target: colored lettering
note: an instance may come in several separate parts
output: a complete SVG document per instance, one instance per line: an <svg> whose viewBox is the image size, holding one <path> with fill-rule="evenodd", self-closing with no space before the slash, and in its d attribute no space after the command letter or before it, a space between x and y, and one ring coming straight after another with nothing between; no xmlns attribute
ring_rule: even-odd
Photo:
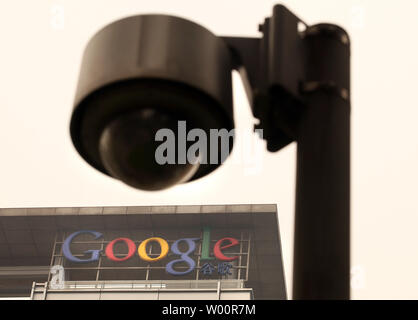
<svg viewBox="0 0 418 320"><path fill-rule="evenodd" d="M238 244L239 242L237 239L233 238L224 238L216 242L216 243L214 247L214 254L217 259L223 261L231 261L235 260L239 257L238 256L230 257L225 256L222 252L222 250L232 247ZM227 241L230 243L223 246L220 246Z"/></svg>
<svg viewBox="0 0 418 320"><path fill-rule="evenodd" d="M201 260L213 260L214 258L209 256L210 246L210 228L206 227L205 227L203 231L202 247Z"/></svg>
<svg viewBox="0 0 418 320"><path fill-rule="evenodd" d="M155 238L150 238L142 242L138 249L138 253L141 258L142 259L149 262L155 262L160 260L166 257L169 251L169 246L166 240L163 239L158 237L153 237ZM161 252L159 256L155 258L150 258L146 251L147 244L153 241L158 242L160 246L161 250Z"/></svg>
<svg viewBox="0 0 418 320"><path fill-rule="evenodd" d="M184 238L176 241L172 244L171 249L172 254L180 257L171 261L166 265L166 271L172 275L185 275L193 271L196 266L196 261L190 256L196 251L196 242L200 238ZM210 229L205 227L203 232L201 256L200 260L212 260L216 258L221 261L232 261L238 258L238 256L228 257L222 251L228 248L235 246L240 243L237 239L228 237L217 241L213 250L214 257L210 257L210 244L211 242ZM166 258L171 248L167 241L159 237L153 237L142 241L138 247L138 254L141 259L148 262L156 262ZM117 238L108 243L105 249L105 255L111 260L117 262L122 262L134 257L136 246L135 242L128 238ZM82 234L89 234L93 236L95 240L103 236L100 232L84 230L73 233L65 239L62 248L63 254L69 261L77 263L89 263L98 261L102 250L98 249L85 251L84 254L91 256L85 259L74 256L70 249L71 244L76 237ZM114 250L114 245L120 242L124 242L128 249L128 253L122 257L116 257ZM155 257L151 256L147 253L147 246L152 242L157 242L161 249L159 255ZM183 242L187 244L187 248L185 252L180 251L179 245ZM223 268L219 274L229 274L229 265L228 268Z"/></svg>
<svg viewBox="0 0 418 320"><path fill-rule="evenodd" d="M91 257L88 259L80 259L74 256L71 251L70 248L71 243L75 237L76 237L81 234L92 234L95 238L94 237L95 240L103 236L102 235L102 234L98 232L85 230L87 231L79 231L72 234L64 241L62 248L64 256L70 261L78 263L88 263L93 262L98 260L100 255L101 250L88 250L83 253L87 254L91 253Z"/></svg>
<svg viewBox="0 0 418 320"><path fill-rule="evenodd" d="M119 262L128 260L129 259L134 255L136 247L134 242L131 240L127 238L119 238L110 242L107 246L105 251L106 255L110 260ZM126 243L128 247L128 253L125 257L121 258L117 258L114 254L113 249L114 244L121 241Z"/></svg>
<svg viewBox="0 0 418 320"><path fill-rule="evenodd" d="M173 243L171 250L174 254L180 255L180 259L174 260L167 264L166 270L169 274L176 275L185 275L193 271L196 265L195 261L188 255L194 252L196 247L195 240L197 240L200 238L186 238L184 239L180 239ZM190 266L186 271L178 271L174 270L174 264L181 263L184 262ZM183 241L188 244L188 250L185 252L181 252L178 247L179 243Z"/></svg>

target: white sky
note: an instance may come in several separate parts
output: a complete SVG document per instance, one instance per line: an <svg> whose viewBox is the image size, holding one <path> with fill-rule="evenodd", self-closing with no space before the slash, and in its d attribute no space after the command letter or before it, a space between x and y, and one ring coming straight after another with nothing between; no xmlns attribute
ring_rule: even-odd
<svg viewBox="0 0 418 320"><path fill-rule="evenodd" d="M94 0L1 0L0 8L0 207L105 206L132 205L278 203L285 269L289 292L291 288L296 148L294 144L275 154L262 153L262 166L257 173L247 171L251 166L228 163L206 179L187 185L179 186L164 192L148 193L135 190L90 168L76 153L69 138L69 123L82 53L89 38L103 26L117 19L135 14L160 13L178 15L200 23L219 35L257 36L258 24L271 14L274 1L208 0L116 0L112 1ZM339 24L349 31L352 43L352 265L356 267L356 285L352 292L355 299L418 299L418 294L418 203L417 199L418 181L418 109L416 79L418 72L417 2L413 0L386 1L368 0L294 0L282 2L309 24L327 22ZM235 75L234 90L236 120L239 128L250 130L252 118L239 78ZM64 10L64 24L59 19L60 10Z"/></svg>

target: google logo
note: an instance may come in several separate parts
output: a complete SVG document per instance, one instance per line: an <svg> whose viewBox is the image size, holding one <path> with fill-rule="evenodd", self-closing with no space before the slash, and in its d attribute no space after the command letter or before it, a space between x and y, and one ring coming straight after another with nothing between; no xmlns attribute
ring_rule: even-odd
<svg viewBox="0 0 418 320"><path fill-rule="evenodd" d="M105 254L108 259L117 262L125 261L133 257L137 251L139 258L150 263L159 261L165 258L171 249L172 254L178 256L178 258L169 262L166 266L167 273L178 276L187 274L195 270L196 262L189 256L196 251L196 241L201 238L184 238L176 240L170 247L167 241L160 237L151 237L141 242L137 249L135 242L128 238L118 238L113 240L108 243L105 249ZM238 256L228 256L222 251L240 244L237 239L230 237L226 237L219 240L215 243L213 250L214 257L210 257L210 228L205 228L203 234L201 260L211 260L215 258L221 261L232 261L238 259ZM73 233L65 239L62 249L64 257L73 263L91 263L99 260L102 249L90 250L85 251L84 254L91 256L86 259L82 259L75 257L71 251L71 244L76 237L82 234L89 234L93 236L95 241L104 235L98 231L83 230ZM120 242L124 243L128 249L128 253L123 257L116 257L114 251L115 244ZM160 254L156 257L150 257L147 252L147 246L153 242L157 243L160 248ZM188 269L184 271L175 270L175 266L180 263L184 263L188 265ZM187 248L184 252L180 251L179 245L183 242Z"/></svg>

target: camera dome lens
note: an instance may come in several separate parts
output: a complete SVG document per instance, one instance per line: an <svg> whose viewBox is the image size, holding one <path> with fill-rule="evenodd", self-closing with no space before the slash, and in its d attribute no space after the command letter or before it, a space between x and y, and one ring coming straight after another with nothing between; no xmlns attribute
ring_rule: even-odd
<svg viewBox="0 0 418 320"><path fill-rule="evenodd" d="M156 150L164 142L156 141L156 135L157 131L163 128L171 130L176 135L178 122L176 118L169 114L152 108L145 108L121 115L107 125L101 135L99 142L99 150L101 159L106 170L114 177L133 187L144 190L160 190L165 189L177 184L188 180L197 170L200 164L177 164L177 157L174 164L158 164L156 157ZM177 140L174 148L177 156Z"/></svg>

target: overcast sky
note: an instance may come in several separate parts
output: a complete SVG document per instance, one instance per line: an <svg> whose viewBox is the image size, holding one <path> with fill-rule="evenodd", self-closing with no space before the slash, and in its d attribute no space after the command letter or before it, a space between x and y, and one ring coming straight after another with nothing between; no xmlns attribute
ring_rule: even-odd
<svg viewBox="0 0 418 320"><path fill-rule="evenodd" d="M147 13L163 13L177 15L198 22L219 35L257 36L258 24L271 14L274 1L208 0L117 0L112 1L92 0L1 0L0 8L0 207L104 206L133 205L277 203L286 275L289 291L291 290L296 148L295 143L276 154L261 152L261 159L255 164L229 161L217 171L203 180L173 188L163 192L149 193L135 190L90 168L76 153L69 136L69 122L83 49L91 36L103 26L122 17ZM418 298L418 168L418 105L416 79L418 72L417 17L418 2L411 0L387 1L365 0L293 0L282 2L308 23L329 22L338 24L349 31L352 42L352 262L356 276L353 298ZM239 78L234 74L234 98L237 127L250 132L253 119ZM263 141L256 144L263 147Z"/></svg>

